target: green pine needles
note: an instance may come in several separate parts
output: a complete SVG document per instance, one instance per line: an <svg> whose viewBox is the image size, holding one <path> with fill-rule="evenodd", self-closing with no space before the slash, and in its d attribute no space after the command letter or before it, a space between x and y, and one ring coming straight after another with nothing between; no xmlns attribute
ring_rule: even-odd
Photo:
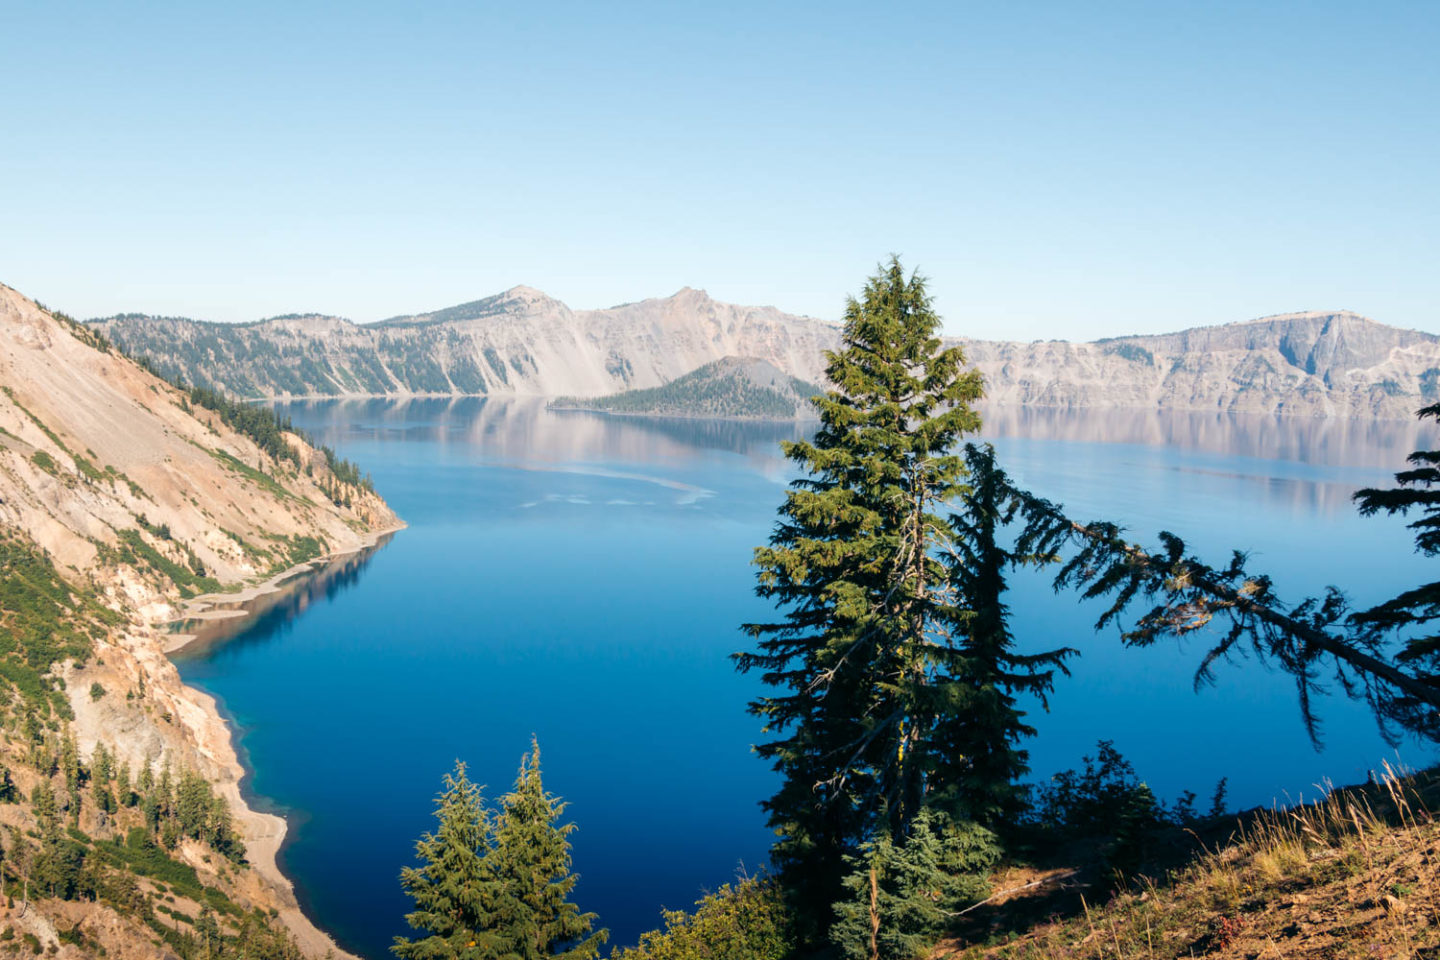
<svg viewBox="0 0 1440 960"><path fill-rule="evenodd" d="M964 906L978 902L989 893L986 876L1000 859L1000 847L993 833L973 823L953 824L925 809L917 816L903 845L882 834L859 855L849 858L850 872L844 881L846 896L836 906L837 919L831 931L831 939L843 960L914 960L933 946Z"/></svg>
<svg viewBox="0 0 1440 960"><path fill-rule="evenodd" d="M1014 692L1044 693L1069 650L1022 658L1009 653L1002 569L1026 558L1024 549L1005 550L994 532L1022 506L1004 493L1003 475L984 451L960 454L961 440L978 430L982 381L958 347L945 348L925 282L891 258L847 306L841 348L828 355L827 377L835 388L813 400L822 424L813 442L788 443L783 449L805 472L791 486L769 545L756 550L758 593L785 611L780 621L746 625L757 649L736 656L739 669L759 672L774 692L750 705L774 739L756 748L784 777L780 791L765 805L778 838L772 854L804 942L817 946L827 939L837 903L854 899L844 880L866 858L890 851L904 860L908 845L943 821L945 832L991 823L1017 805L1012 779L1025 771L1025 756L1015 744L1030 732L1014 702Z"/></svg>
<svg viewBox="0 0 1440 960"><path fill-rule="evenodd" d="M480 787L469 781L463 762L444 778L444 789L437 799L437 828L417 841L416 850L421 866L402 869L401 884L416 906L405 920L424 937L396 939L391 951L404 960L534 960L557 957L567 960L594 960L608 937L608 930L593 930L596 914L581 912L569 899L579 876L571 872L569 835L576 825L557 823L566 805L542 787L539 746L532 742L531 752L523 759L513 791L501 799L498 812L485 803Z"/></svg>

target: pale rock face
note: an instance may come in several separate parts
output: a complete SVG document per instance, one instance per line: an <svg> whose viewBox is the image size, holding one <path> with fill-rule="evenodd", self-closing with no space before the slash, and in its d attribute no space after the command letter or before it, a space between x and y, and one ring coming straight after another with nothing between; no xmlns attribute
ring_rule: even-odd
<svg viewBox="0 0 1440 960"><path fill-rule="evenodd" d="M1056 342L1022 344L962 340L970 360L986 374L987 398L997 403L1071 407L1131 407L1372 418L1409 418L1421 404L1435 402L1440 384L1440 337L1389 327L1349 312L1310 312L1150 336L1132 336L1079 344Z"/></svg>
<svg viewBox="0 0 1440 960"><path fill-rule="evenodd" d="M688 287L669 297L595 310L574 310L537 290L521 286L493 297L445 309L362 326L327 316L283 318L232 326L133 315L94 322L129 352L150 356L165 372L218 386L245 397L466 395L595 397L660 385L727 356L755 357L805 381L824 383L824 351L839 346L839 326L765 307L727 305ZM1089 343L956 340L986 377L988 399L999 402L1066 407L1125 407L1262 412L1316 416L1405 418L1440 395L1440 337L1388 327L1350 312L1306 312L1151 336L1121 337Z"/></svg>

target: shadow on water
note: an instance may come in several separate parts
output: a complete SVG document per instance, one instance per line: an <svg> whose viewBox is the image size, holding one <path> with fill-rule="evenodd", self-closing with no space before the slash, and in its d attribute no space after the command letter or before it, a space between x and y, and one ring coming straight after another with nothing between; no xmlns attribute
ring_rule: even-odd
<svg viewBox="0 0 1440 960"><path fill-rule="evenodd" d="M176 661L203 660L211 656L222 645L232 644L238 648L266 644L284 636L291 624L305 613L314 602L332 600L358 583L365 569L375 554L394 537L393 533L383 536L373 545L297 573L279 584L277 589L242 602L216 604L213 610L234 611L237 615L213 618L195 618L177 621L170 626L170 633L191 635L195 638L171 656Z"/></svg>

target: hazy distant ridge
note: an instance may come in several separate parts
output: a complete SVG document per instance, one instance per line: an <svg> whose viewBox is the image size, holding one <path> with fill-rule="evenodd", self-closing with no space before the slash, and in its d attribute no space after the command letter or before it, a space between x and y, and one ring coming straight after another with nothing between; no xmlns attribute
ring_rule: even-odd
<svg viewBox="0 0 1440 960"><path fill-rule="evenodd" d="M601 310L574 310L532 288L517 287L496 296L435 311L360 325L333 316L291 316L235 325L129 315L93 321L128 352L149 357L164 373L247 397L391 395L522 395L592 397L661 386L722 357L754 357L804 381L823 382L823 352L838 343L838 326L768 308L722 304L698 289ZM1043 341L1027 343L962 339L971 359L986 375L988 397L995 402L1067 407L1125 407L1244 411L1358 417L1405 418L1440 394L1440 336L1390 327L1344 311L1297 313L1157 335L1115 337L1090 343Z"/></svg>

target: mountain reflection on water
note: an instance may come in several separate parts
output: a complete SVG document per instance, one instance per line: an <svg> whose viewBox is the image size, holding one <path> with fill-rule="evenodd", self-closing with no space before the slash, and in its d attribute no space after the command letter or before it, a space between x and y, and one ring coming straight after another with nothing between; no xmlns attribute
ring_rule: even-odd
<svg viewBox="0 0 1440 960"><path fill-rule="evenodd" d="M572 460L620 460L689 455L696 450L716 450L774 458L779 441L808 437L816 427L815 421L769 422L622 416L584 411L549 410L544 399L463 397L300 401L276 405L312 431L344 431L349 439L482 445L494 456ZM1322 466L1401 468L1405 454L1434 438L1434 428L1414 421L1279 416L1130 408L1067 408L981 404L983 438L1024 437L1033 440L1147 445L1246 457L1292 460Z"/></svg>
<svg viewBox="0 0 1440 960"><path fill-rule="evenodd" d="M1353 509L1351 498L1357 488L1385 481L1414 449L1436 442L1434 429L1417 421L1370 420L1123 408L1105 409L981 405L983 424L980 438L1001 445L1003 465L1022 464L1027 445L1041 445L1052 458L1059 442L1078 452L1086 445L1130 445L1168 459L1164 469L1229 477L1249 486L1258 503L1329 514ZM539 398L498 399L466 397L305 401L280 405L285 413L330 444L437 444L459 454L515 464L597 462L691 462L707 451L738 453L777 480L789 475L779 448L780 441L806 439L818 425L812 421L784 422L704 420L618 416L584 411L553 411ZM1286 461L1297 466L1277 469L1273 461ZM1247 470L1246 460L1267 461Z"/></svg>
<svg viewBox="0 0 1440 960"><path fill-rule="evenodd" d="M1424 441L1433 442L1435 429L1416 420L1383 420L1280 416L1210 412L1123 408L1104 409L982 405L983 432L988 437L1021 436L1036 440L1150 445L1244 457L1291 460L1324 466L1401 468L1404 456Z"/></svg>
<svg viewBox="0 0 1440 960"><path fill-rule="evenodd" d="M332 601L345 591L356 585L373 557L394 535L386 534L373 545L295 573L277 586L275 590L245 601L215 604L212 609L219 611L236 611L236 616L197 618L178 621L172 625L171 632L187 634L194 638L172 656L174 660L203 659L211 655L217 646L232 641L237 648L268 643L283 637L292 623L316 602Z"/></svg>
<svg viewBox="0 0 1440 960"><path fill-rule="evenodd" d="M618 416L584 411L549 410L545 400L537 398L501 399L464 397L303 401L283 404L276 407L312 432L336 440L437 444L485 450L489 458L511 459L643 461L692 456L697 450L715 450L747 455L774 456L778 441L805 437L814 427L814 423L706 420Z"/></svg>

